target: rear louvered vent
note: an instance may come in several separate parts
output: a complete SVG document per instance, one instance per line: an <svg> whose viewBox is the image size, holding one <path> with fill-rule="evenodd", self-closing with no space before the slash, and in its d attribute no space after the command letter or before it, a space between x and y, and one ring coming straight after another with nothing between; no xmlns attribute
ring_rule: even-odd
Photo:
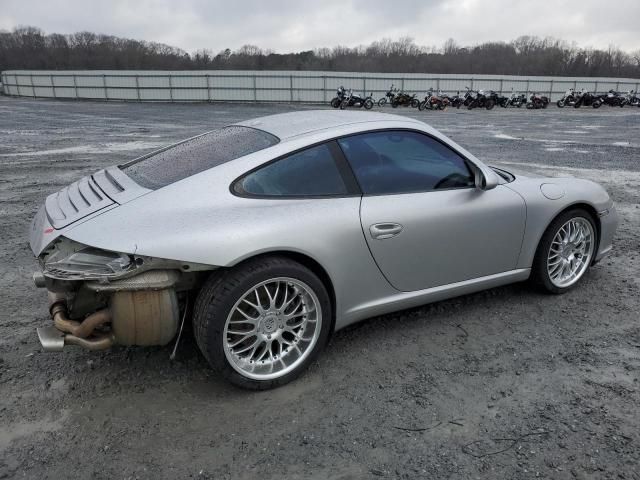
<svg viewBox="0 0 640 480"><path fill-rule="evenodd" d="M64 227L83 217L108 206L114 203L98 186L91 176L87 176L75 182L56 193L49 196L46 200L46 211L49 221L54 228L59 229ZM118 188L123 189L119 184Z"/></svg>

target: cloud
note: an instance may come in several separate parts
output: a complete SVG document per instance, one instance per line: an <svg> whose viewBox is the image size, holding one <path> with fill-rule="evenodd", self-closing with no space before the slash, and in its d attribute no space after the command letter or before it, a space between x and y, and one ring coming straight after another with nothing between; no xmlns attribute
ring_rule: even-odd
<svg viewBox="0 0 640 480"><path fill-rule="evenodd" d="M0 28L9 29L19 25L35 25L50 33L71 33L85 30L165 43L191 51L203 48L216 52L225 48L235 49L245 44L253 44L280 52L297 51L336 45L356 46L384 38L413 37L419 45L442 45L450 36L460 44L469 45L487 41L509 41L521 35L551 36L586 46L605 48L613 44L627 50L640 49L640 35L636 22L640 15L640 2L636 0L619 0L615 5L615 15L604 10L608 7L599 0L561 0L538 2L519 0L328 0L313 3L297 0L183 0L179 2L168 0L107 1L87 0L3 0L0 10Z"/></svg>

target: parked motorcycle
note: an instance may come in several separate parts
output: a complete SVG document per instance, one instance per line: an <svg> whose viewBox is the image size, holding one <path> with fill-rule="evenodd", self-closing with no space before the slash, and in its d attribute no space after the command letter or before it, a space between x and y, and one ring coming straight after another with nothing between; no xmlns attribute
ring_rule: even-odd
<svg viewBox="0 0 640 480"><path fill-rule="evenodd" d="M418 107L420 101L416 98L416 94L410 95L404 92L398 92L395 96L391 101L391 106L396 109L398 106L402 106L406 107L410 106L414 108Z"/></svg>
<svg viewBox="0 0 640 480"><path fill-rule="evenodd" d="M337 91L337 96L331 100L331 107L343 109L350 107L356 107L361 108L363 107L368 110L373 107L373 100L371 95L364 97L353 93L351 89L347 90L340 86Z"/></svg>
<svg viewBox="0 0 640 480"><path fill-rule="evenodd" d="M459 91L452 97L447 97L451 106L456 108L460 108L460 106L464 103L465 97L464 99L464 95L460 95L460 91Z"/></svg>
<svg viewBox="0 0 640 480"><path fill-rule="evenodd" d="M393 83L387 92L386 92L384 97L380 98L377 103L381 107L389 103L393 102L393 100L397 94L398 90L399 89L395 88Z"/></svg>
<svg viewBox="0 0 640 480"><path fill-rule="evenodd" d="M602 103L606 104L610 106L616 106L623 107L628 103L626 96L620 93L615 91L613 89L608 92L600 97L602 101Z"/></svg>
<svg viewBox="0 0 640 480"><path fill-rule="evenodd" d="M640 107L640 98L637 93L633 90L630 90L627 95L628 100L628 104L631 106L636 106Z"/></svg>
<svg viewBox="0 0 640 480"><path fill-rule="evenodd" d="M526 104L526 109L534 109L547 108L549 101L549 97L545 96L538 93L533 93L530 97L528 102Z"/></svg>
<svg viewBox="0 0 640 480"><path fill-rule="evenodd" d="M558 108L563 108L565 105L574 106L577 100L577 96L576 93L573 88L569 88L565 93L561 99L559 99L556 103Z"/></svg>
<svg viewBox="0 0 640 480"><path fill-rule="evenodd" d="M467 107L473 103L476 97L477 93L476 91L469 88L470 87L465 87L466 91L463 95L462 99L463 99L462 103L457 106L459 109L461 105Z"/></svg>
<svg viewBox="0 0 640 480"><path fill-rule="evenodd" d="M336 108L340 107L342 100L346 93L345 87L341 86L337 88L336 96L330 101L330 105L334 108Z"/></svg>
<svg viewBox="0 0 640 480"><path fill-rule="evenodd" d="M474 108L485 108L490 111L495 105L497 96L496 92L490 91L485 94L484 90L479 90L476 92L469 90L469 92L473 92L474 94L470 102L468 103L467 108L470 110Z"/></svg>
<svg viewBox="0 0 640 480"><path fill-rule="evenodd" d="M427 92L427 97L426 95L425 100L419 103L418 108L421 111L426 109L435 110L444 110L450 103L449 98L445 96L441 90L434 92L433 88L430 88Z"/></svg>
<svg viewBox="0 0 640 480"><path fill-rule="evenodd" d="M582 106L591 106L594 108L598 108L603 104L599 96L591 94L590 92L583 88L579 93L575 93L576 99L573 105L574 108L578 108Z"/></svg>
<svg viewBox="0 0 640 480"><path fill-rule="evenodd" d="M510 106L519 108L526 103L526 98L525 94L521 94L512 92L512 94L508 97L501 97L500 101L499 103L501 107L506 108Z"/></svg>

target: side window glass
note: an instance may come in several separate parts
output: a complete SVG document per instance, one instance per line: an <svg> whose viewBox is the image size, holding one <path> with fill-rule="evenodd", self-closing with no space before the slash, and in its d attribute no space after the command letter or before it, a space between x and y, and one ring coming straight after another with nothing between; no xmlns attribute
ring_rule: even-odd
<svg viewBox="0 0 640 480"><path fill-rule="evenodd" d="M270 164L251 173L242 179L236 187L237 191L256 195L277 197L296 196L320 196L343 195L349 193L329 147L325 143L293 154Z"/></svg>
<svg viewBox="0 0 640 480"><path fill-rule="evenodd" d="M420 133L404 131L385 131L367 133L343 138L338 141L353 170L364 194L388 194L470 187L474 187L474 177L465 160L455 152L438 141Z"/></svg>

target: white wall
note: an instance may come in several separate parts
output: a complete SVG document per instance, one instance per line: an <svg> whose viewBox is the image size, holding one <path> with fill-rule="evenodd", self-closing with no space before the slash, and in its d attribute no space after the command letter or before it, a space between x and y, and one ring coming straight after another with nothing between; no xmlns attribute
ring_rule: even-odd
<svg viewBox="0 0 640 480"><path fill-rule="evenodd" d="M634 79L571 77L534 77L487 75L447 75L301 71L35 71L17 70L2 72L0 80L6 95L33 97L137 101L247 101L328 102L335 94L336 88L341 85L360 93L372 93L376 99L382 96L392 83L398 88L422 97L425 91L431 87L441 89L447 93L452 94L467 87L478 89L493 90L507 94L512 91L525 92L539 92L551 96L552 100L559 98L570 87L585 88L593 92L605 92L611 89L623 91L638 90L640 80Z"/></svg>

